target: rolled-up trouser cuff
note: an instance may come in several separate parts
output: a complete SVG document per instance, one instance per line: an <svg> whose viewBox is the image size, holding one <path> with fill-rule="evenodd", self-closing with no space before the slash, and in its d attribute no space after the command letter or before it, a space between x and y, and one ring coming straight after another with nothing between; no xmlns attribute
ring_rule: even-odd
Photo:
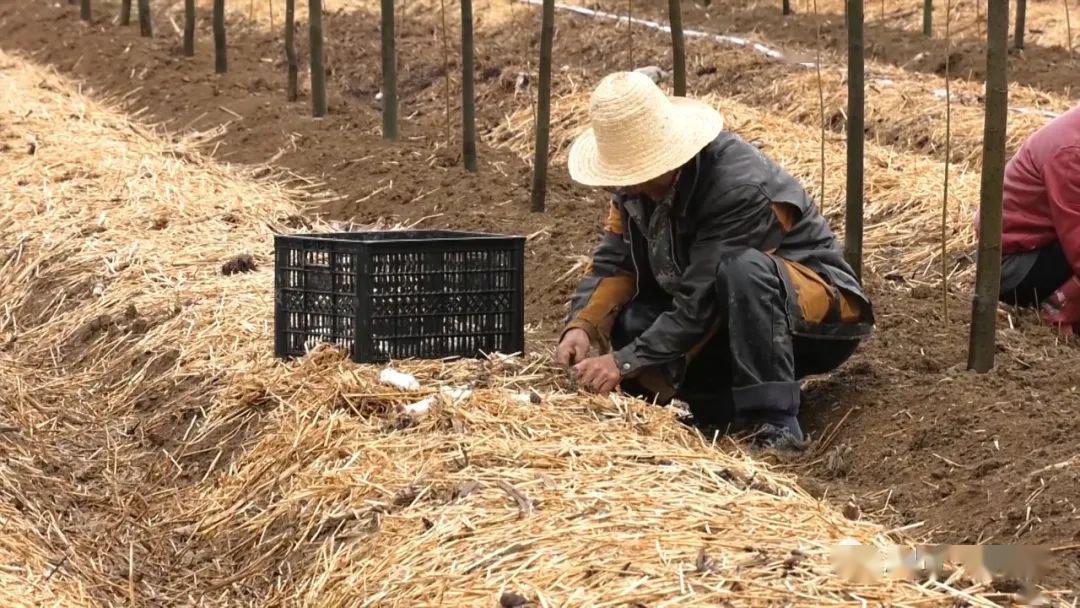
<svg viewBox="0 0 1080 608"><path fill-rule="evenodd" d="M731 389L734 413L739 417L753 417L757 414L772 414L797 415L800 406L801 396L800 386L798 382L766 382L759 384Z"/></svg>

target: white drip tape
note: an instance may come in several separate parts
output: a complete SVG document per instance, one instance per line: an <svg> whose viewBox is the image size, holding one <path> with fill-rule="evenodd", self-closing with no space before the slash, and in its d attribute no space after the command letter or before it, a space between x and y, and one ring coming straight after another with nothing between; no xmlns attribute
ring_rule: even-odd
<svg viewBox="0 0 1080 608"><path fill-rule="evenodd" d="M748 48L773 59L784 59L784 53L759 43L755 43L740 37L707 33L703 31L684 28L683 35L688 38L709 38L717 42ZM561 11L572 12L587 16L622 22L628 21L626 17L618 14L594 10L579 6L556 3L555 8ZM637 18L631 18L630 23L658 30L667 33L671 32L670 26L659 22ZM536 6L541 6L543 0L518 0L524 3ZM813 63L798 65L814 67Z"/></svg>
<svg viewBox="0 0 1080 608"><path fill-rule="evenodd" d="M755 43L740 37L727 35L713 34L698 30L689 29L683 31L684 37L693 38L708 38L720 43L747 48L773 59L782 59L787 56L780 51L759 43ZM579 6L555 3L555 8L560 11L571 12L586 16L621 22L629 21L626 16L587 8ZM1035 108L1019 107L1009 107L1009 111L1013 113L1039 115L1050 119L1057 118L1061 114ZM668 33L672 32L670 26L659 22L637 18L631 18L630 23ZM816 62L801 62L794 65L804 68L816 68ZM945 89L934 89L933 94L936 98L945 99ZM894 86L894 82L888 78L874 81L884 86ZM538 6L542 5L543 0L517 0L523 3Z"/></svg>

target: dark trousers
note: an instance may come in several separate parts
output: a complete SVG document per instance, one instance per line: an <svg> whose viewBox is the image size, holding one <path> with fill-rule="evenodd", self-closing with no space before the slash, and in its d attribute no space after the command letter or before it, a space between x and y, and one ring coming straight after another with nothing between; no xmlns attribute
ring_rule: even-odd
<svg viewBox="0 0 1080 608"><path fill-rule="evenodd" d="M1059 242L1054 243L1036 251L1004 256L1002 261L1003 269L1002 284L1004 288L999 296L1001 301L1015 306L1036 307L1067 281L1073 274L1073 270L1067 259ZM1009 267L1014 264L1031 267L1022 272L1022 278L1010 277ZM1010 288L1008 283L1016 283Z"/></svg>
<svg viewBox="0 0 1080 608"><path fill-rule="evenodd" d="M722 425L731 422L797 415L801 403L800 379L808 375L823 373L835 369L853 354L860 341L854 338L812 337L792 334L792 315L801 315L796 293L775 259L759 251L747 250L746 254L736 256L718 269L716 289L720 311L714 322L716 331L686 365L680 382L676 383L676 396L688 403L696 420L704 424ZM622 348L651 326L657 317L671 306L670 298L633 300L618 316L612 334L612 347ZM621 387L629 393L650 397L642 382L628 378Z"/></svg>

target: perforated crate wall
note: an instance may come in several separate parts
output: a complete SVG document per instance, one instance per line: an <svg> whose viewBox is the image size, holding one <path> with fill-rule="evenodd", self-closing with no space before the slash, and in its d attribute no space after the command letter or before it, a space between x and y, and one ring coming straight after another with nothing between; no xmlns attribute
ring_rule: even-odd
<svg viewBox="0 0 1080 608"><path fill-rule="evenodd" d="M523 237L448 231L385 231L304 235L276 236L275 350L279 357L302 356L317 344L326 341L348 350L357 362L375 362L405 358L474 357L493 352L522 352L524 344L524 318Z"/></svg>

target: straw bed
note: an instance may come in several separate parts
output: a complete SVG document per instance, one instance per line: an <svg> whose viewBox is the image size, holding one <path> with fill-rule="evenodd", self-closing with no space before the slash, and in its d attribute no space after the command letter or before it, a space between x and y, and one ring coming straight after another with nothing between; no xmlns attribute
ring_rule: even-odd
<svg viewBox="0 0 1080 608"><path fill-rule="evenodd" d="M854 522L798 489L792 480L734 450L719 450L677 421L671 411L628 399L590 397L570 392L542 358L404 365L424 387L413 394L377 384L378 368L353 364L327 348L289 365L272 359L272 230L304 211L291 200L315 195L249 179L240 171L214 164L82 97L56 75L0 53L0 111L5 162L0 178L3 255L0 271L0 392L1 460L0 604L9 605L353 606L494 605L514 593L540 605L846 604L950 605L958 589L927 590L904 582L846 584L829 571L826 546L847 537L879 546L891 541L878 525ZM438 397L430 415L415 421L398 409L446 386L472 386L466 398ZM221 264L244 252L254 256L258 271L223 277ZM38 144L32 155L23 144L31 136ZM528 402L531 389L542 395L541 404Z"/></svg>

